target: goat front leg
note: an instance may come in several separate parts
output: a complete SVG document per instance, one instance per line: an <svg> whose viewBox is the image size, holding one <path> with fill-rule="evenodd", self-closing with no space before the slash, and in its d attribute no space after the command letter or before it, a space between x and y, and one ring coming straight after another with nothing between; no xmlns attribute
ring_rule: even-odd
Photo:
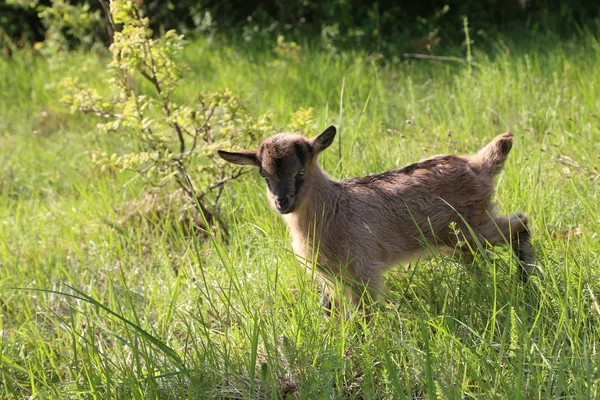
<svg viewBox="0 0 600 400"><path fill-rule="evenodd" d="M323 288L323 293L321 305L326 316L330 317L334 314L339 312L342 308L341 297L336 293L336 289L326 284L324 290ZM345 290L344 295L348 298L350 298L349 290ZM349 310L347 311L345 316L347 320L350 316Z"/></svg>
<svg viewBox="0 0 600 400"><path fill-rule="evenodd" d="M355 307L360 307L373 302L379 298L383 291L383 264L379 263L364 264L355 261L348 265L345 273L340 274L343 276L324 276L326 283L323 293L322 306L325 312L329 316L336 310L340 310L342 306L341 297L345 297L350 304Z"/></svg>
<svg viewBox="0 0 600 400"><path fill-rule="evenodd" d="M362 303L364 306L365 301L371 303L377 300L382 295L384 287L384 281L383 276L384 264L379 262L363 263L359 263L355 262L349 271L352 276L352 282L349 301L354 305L358 306Z"/></svg>
<svg viewBox="0 0 600 400"><path fill-rule="evenodd" d="M322 298L321 305L326 316L331 316L334 308L334 295L332 292L331 288L329 286L325 285L323 292Z"/></svg>

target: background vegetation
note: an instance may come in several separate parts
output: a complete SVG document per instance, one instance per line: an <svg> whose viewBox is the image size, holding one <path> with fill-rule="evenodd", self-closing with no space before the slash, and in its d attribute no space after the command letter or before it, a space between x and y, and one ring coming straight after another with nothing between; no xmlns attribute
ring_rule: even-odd
<svg viewBox="0 0 600 400"><path fill-rule="evenodd" d="M241 42L273 41L279 34L300 43L306 40L315 41L327 49L359 47L368 51L382 52L386 55L398 55L404 52L424 51L436 53L458 47L464 42L463 19L467 18L471 26L471 39L482 45L490 45L508 33L516 37L549 32L567 38L587 26L595 25L600 13L598 2L585 0L450 0L402 1L382 0L336 0L324 2L316 0L231 0L227 1L209 0L139 0L135 2L151 19L151 26L157 33L174 29L185 35L220 35ZM71 45L85 44L90 46L99 41L109 44L111 33L104 18L100 1L77 0L8 0L0 5L0 32L4 31L15 42L22 44L40 41L59 30L67 37Z"/></svg>
<svg viewBox="0 0 600 400"><path fill-rule="evenodd" d="M259 174L249 174L229 183L221 197L220 212L230 231L227 238L208 229L199 235L169 206L172 196L148 196L148 185L134 172L100 167L93 155L143 151L142 145L121 131L100 132L96 126L106 120L70 110L60 99L64 96L63 78L75 79L107 95L110 56L103 46L58 41L28 45L4 36L7 51L0 63L0 398L268 398L289 396L293 398L600 398L600 272L599 119L600 44L593 20L579 26L568 23L556 30L541 29L519 38L498 24L498 33L480 46L474 19L468 18L472 40L465 40L463 19L449 21L459 40L425 54L457 56L458 61L413 59L354 45L328 45L321 33L296 40L260 24L257 35L247 42L244 26L235 29L216 19L219 31L189 39L176 61L190 66L171 95L174 103L194 105L200 93L232 89L249 116L256 119L268 112L273 127L313 134L332 122L339 127L338 142L322 156L321 162L333 179L362 175L398 167L436 153L474 151L500 132L511 130L516 142L497 186L498 209L504 213L520 210L530 216L542 276L522 285L513 259L506 250L465 267L441 254L397 269L387 275L388 292L369 322L354 311L349 319L323 317L316 281L297 266L283 222L268 207ZM136 91L151 96L153 87L133 73ZM255 145L264 131L237 144L240 148ZM343 28L339 40L353 40Z"/></svg>

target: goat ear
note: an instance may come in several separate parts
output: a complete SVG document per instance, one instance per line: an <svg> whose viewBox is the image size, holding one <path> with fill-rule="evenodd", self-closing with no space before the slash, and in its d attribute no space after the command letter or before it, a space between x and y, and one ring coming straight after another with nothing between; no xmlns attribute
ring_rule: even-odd
<svg viewBox="0 0 600 400"><path fill-rule="evenodd" d="M218 150L219 156L225 160L233 164L260 167L260 163L255 151L248 150L236 152L231 152L222 150Z"/></svg>
<svg viewBox="0 0 600 400"><path fill-rule="evenodd" d="M318 153L324 150L331 145L334 139L337 132L335 126L331 125L320 134L317 136L309 140L310 143L313 147L317 154Z"/></svg>

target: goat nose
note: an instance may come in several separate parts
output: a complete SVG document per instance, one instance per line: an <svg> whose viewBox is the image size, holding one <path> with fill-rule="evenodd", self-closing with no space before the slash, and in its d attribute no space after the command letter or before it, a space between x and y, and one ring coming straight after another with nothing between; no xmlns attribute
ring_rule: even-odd
<svg viewBox="0 0 600 400"><path fill-rule="evenodd" d="M286 197L278 197L276 200L277 205L281 208L284 209L289 205L289 199L286 195Z"/></svg>

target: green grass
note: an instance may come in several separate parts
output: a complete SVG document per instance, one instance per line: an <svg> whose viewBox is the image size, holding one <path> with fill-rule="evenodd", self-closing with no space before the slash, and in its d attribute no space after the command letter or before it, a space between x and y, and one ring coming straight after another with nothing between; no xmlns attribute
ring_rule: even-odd
<svg viewBox="0 0 600 400"><path fill-rule="evenodd" d="M340 128L339 140L322 157L322 166L336 179L396 168L436 153L475 151L497 134L510 129L516 141L497 186L498 209L504 213L522 211L529 215L543 278L520 284L514 260L506 250L466 268L440 254L387 273L387 292L369 322L354 311L349 319L325 317L320 308L317 282L298 267L283 223L269 207L258 174L246 175L228 187L221 207L231 231L228 243L213 238L187 237L167 222L152 230L132 226L116 231L112 223L120 217L115 210L144 190L130 175L98 175L88 156L90 150L118 151L130 145L118 137L97 135L92 117L71 114L58 101L55 82L71 74L101 87L104 58L76 53L48 62L24 53L0 61L0 396L6 398L272 398L287 392L300 398L600 398L600 313L593 301L600 302L600 195L598 191L600 162L600 43L589 33L575 41L528 47L511 44L485 55L473 48L476 65L471 74L463 65L426 61L383 62L360 52L330 54L304 48L297 59L277 60L271 52L200 42L190 43L185 54L191 70L177 96L191 101L200 90L232 88L254 114L272 110L274 121L284 129L291 113L299 107L315 107L317 130L334 123Z"/></svg>

